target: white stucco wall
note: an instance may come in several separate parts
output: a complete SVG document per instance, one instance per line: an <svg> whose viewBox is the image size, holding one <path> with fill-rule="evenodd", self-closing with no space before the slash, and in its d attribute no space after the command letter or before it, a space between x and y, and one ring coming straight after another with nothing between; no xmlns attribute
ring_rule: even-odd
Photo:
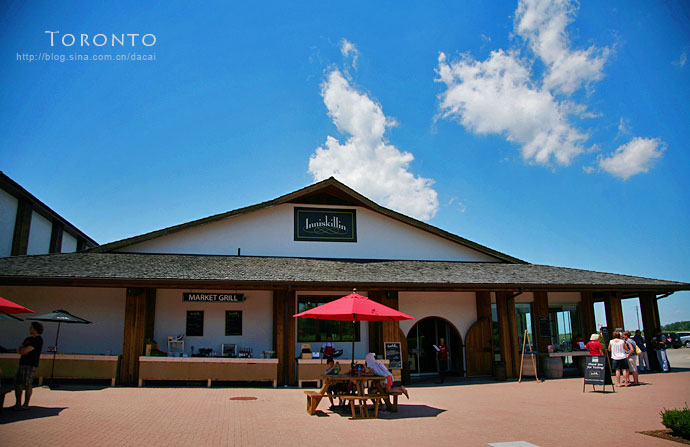
<svg viewBox="0 0 690 447"><path fill-rule="evenodd" d="M68 233L67 232L63 232L62 242L61 247L61 253L71 253L77 251L77 239Z"/></svg>
<svg viewBox="0 0 690 447"><path fill-rule="evenodd" d="M355 343L355 358L362 360L369 351L369 341L368 322L360 322L360 341ZM338 291L296 291L296 300L301 296L334 296L341 297L352 293L352 290L342 290ZM343 353L339 359L352 359L352 342L334 342L337 349L342 349ZM300 342L297 332L298 324L295 324L295 340L297 340L295 352L297 357L300 355L302 342ZM322 343L312 343L306 342L306 344L311 344L312 352L319 352ZM363 296L368 296L367 292L359 290L356 292Z"/></svg>
<svg viewBox="0 0 690 447"><path fill-rule="evenodd" d="M581 294L578 292L548 292L548 300L549 304L575 304L581 302Z"/></svg>
<svg viewBox="0 0 690 447"><path fill-rule="evenodd" d="M255 256L274 256L394 259L476 261L491 262L495 259L472 249L363 208L356 208L357 222L357 242L316 242L294 241L294 208L301 205L285 204L195 227L124 248L125 252L138 252L194 254L236 255L239 247L242 255ZM318 208L329 208L323 205Z"/></svg>
<svg viewBox="0 0 690 447"><path fill-rule="evenodd" d="M399 292L399 310L416 318L412 320L400 321L400 327L406 336L414 324L426 317L440 317L447 320L453 324L461 335L464 345L467 332L473 323L477 320L476 297L474 292Z"/></svg>
<svg viewBox="0 0 690 447"><path fill-rule="evenodd" d="M28 244L27 249L27 255L40 254L44 254L49 252L52 227L52 223L47 219L46 219L38 213L34 211L32 214Z"/></svg>
<svg viewBox="0 0 690 447"><path fill-rule="evenodd" d="M186 325L186 311L191 310L199 310L204 311L204 320L203 337L191 337L185 336L185 353L190 354L192 345L197 353L199 348L213 349L218 355L221 351L221 345L234 343L243 348L252 348L255 357L261 357L264 351L272 350L273 310L273 291L209 290L203 291L199 290L159 289L156 296L156 307L154 329L154 338L159 344L161 350L167 351L167 337L185 333ZM218 293L243 293L245 297L245 302L230 303L208 302L204 303L190 302L183 302L183 292ZM225 313L229 310L242 310L242 336L225 336Z"/></svg>
<svg viewBox="0 0 690 447"><path fill-rule="evenodd" d="M0 188L0 257L5 257L11 255L12 244L18 204L18 200L13 196Z"/></svg>
<svg viewBox="0 0 690 447"><path fill-rule="evenodd" d="M126 290L117 288L32 287L0 286L0 296L15 302L35 311L39 315L48 313L58 309L64 309L76 316L89 320L93 324L61 324L59 342L59 352L78 354L104 354L109 349L114 356L122 353L123 330ZM28 336L29 320L23 322L15 321L0 321L0 345L10 350L14 350ZM46 355L48 346L54 346L57 328L57 323L48 323L44 324L44 344L43 355ZM24 319L31 314L16 315Z"/></svg>

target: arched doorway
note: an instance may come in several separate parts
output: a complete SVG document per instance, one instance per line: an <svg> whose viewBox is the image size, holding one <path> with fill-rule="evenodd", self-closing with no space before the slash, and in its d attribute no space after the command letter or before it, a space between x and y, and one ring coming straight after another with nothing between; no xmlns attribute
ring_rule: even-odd
<svg viewBox="0 0 690 447"><path fill-rule="evenodd" d="M458 331L452 323L440 317L426 317L416 323L407 334L408 357L411 362L410 372L414 375L438 374L438 365L436 359L436 351L433 345L438 343L440 338L445 338L449 351L449 357L451 373L455 375L464 375L463 360L462 339Z"/></svg>

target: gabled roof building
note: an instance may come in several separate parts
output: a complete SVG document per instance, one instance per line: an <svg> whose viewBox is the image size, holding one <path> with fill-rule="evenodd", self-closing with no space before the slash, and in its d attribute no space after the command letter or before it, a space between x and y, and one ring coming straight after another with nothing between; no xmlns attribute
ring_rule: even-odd
<svg viewBox="0 0 690 447"><path fill-rule="evenodd" d="M648 334L660 326L656 299L681 290L690 290L688 283L532 264L380 206L335 179L331 178L273 200L74 253L61 253L0 259L0 295L40 312L64 307L96 324L71 329L62 339L63 351L84 354L114 353L122 356L119 380L124 385L143 380L140 370L147 341L153 338L161 347L172 336L185 335L181 355L197 355L199 347L222 354L228 346L243 347L247 353L273 353L278 384L295 384L301 380L296 360L305 344L316 352L329 335L342 350L348 359L353 338L356 358L370 351L384 353L384 344L399 343L401 359L413 375L434 374L438 371L434 346L443 337L450 348L449 366L454 374L471 376L492 375L505 366L506 377L518 377L525 332L529 334L533 349L548 360L548 345L567 353L578 347L577 339L596 331L593 302L604 301L608 328L624 327L620 300L639 296L644 331ZM345 323L294 319L292 315L349 293L353 290L417 318L400 322ZM20 337L16 328L1 327L2 340Z"/></svg>

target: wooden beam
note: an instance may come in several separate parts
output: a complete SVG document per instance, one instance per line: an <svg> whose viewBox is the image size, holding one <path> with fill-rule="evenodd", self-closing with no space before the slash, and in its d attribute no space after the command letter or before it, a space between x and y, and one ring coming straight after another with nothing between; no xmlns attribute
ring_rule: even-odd
<svg viewBox="0 0 690 447"><path fill-rule="evenodd" d="M138 382L139 362L139 356L144 355L147 334L153 335L153 323L155 316L155 306L156 290L143 288L128 288L126 293L125 312L121 367L120 374L120 385L134 385Z"/></svg>
<svg viewBox="0 0 690 447"><path fill-rule="evenodd" d="M64 226L61 222L53 221L50 240L49 253L61 253L63 234L64 230Z"/></svg>
<svg viewBox="0 0 690 447"><path fill-rule="evenodd" d="M549 315L548 296L547 292L533 292L534 299L533 304L534 319L536 323L535 327L536 331L534 335L534 341L536 345L537 352L546 354L548 345L550 345L552 340L550 336L542 337L540 335L539 326L538 322L540 317L550 318Z"/></svg>
<svg viewBox="0 0 690 447"><path fill-rule="evenodd" d="M33 208L30 201L23 199L19 199L18 202L11 253L11 256L26 255L27 253L30 230Z"/></svg>
<svg viewBox="0 0 690 447"><path fill-rule="evenodd" d="M612 335L615 328L624 328L624 324L621 301L620 297L613 293L608 293L604 300L606 317L607 325L609 329L609 333Z"/></svg>
<svg viewBox="0 0 690 447"><path fill-rule="evenodd" d="M273 341L278 360L278 384L283 385L296 385L296 320L293 316L296 312L296 300L295 291L289 288L279 289L274 291L273 304Z"/></svg>
<svg viewBox="0 0 690 447"><path fill-rule="evenodd" d="M287 373L286 380L288 385L297 385L296 370L296 345L297 341L296 332L296 318L292 317L296 313L297 301L295 289L290 288L287 290L285 307L287 320L285 336L286 349L287 359L286 357L285 362Z"/></svg>
<svg viewBox="0 0 690 447"><path fill-rule="evenodd" d="M273 349L276 353L278 360L278 365L277 380L279 385L287 385L287 375L286 360L287 356L285 330L286 330L285 307L285 302L287 294L287 289L273 290Z"/></svg>
<svg viewBox="0 0 690 447"><path fill-rule="evenodd" d="M499 335L499 345L501 357L506 365L506 372L508 378L516 377L514 373L514 366L517 360L513 356L513 348L511 322L511 317L509 313L509 307L508 298L513 294L509 292L496 292L496 301ZM515 310L513 300L512 313L514 314ZM514 343L517 344L517 339Z"/></svg>
<svg viewBox="0 0 690 447"><path fill-rule="evenodd" d="M477 321L483 317L488 318L490 322L492 321L491 304L491 297L490 292L486 291L479 291L475 293L476 297Z"/></svg>
<svg viewBox="0 0 690 447"><path fill-rule="evenodd" d="M656 297L656 294L647 292L648 293L641 293L639 299L643 322L643 329L646 335L648 332L650 337L654 336L656 331L661 329L661 326L658 307L658 301Z"/></svg>
<svg viewBox="0 0 690 447"><path fill-rule="evenodd" d="M382 334L383 342L400 342L400 330L398 321L384 321L382 324ZM384 293L383 292L382 304L397 310L399 306L398 293L394 291L389 291ZM383 348L382 350L376 352L383 352Z"/></svg>
<svg viewBox="0 0 690 447"><path fill-rule="evenodd" d="M651 342L657 330L661 328L658 310L658 302L654 293L640 293L639 299L640 307L640 311L642 319L642 328L647 349L649 362L652 370L659 371L661 370L656 354L656 351Z"/></svg>
<svg viewBox="0 0 690 447"><path fill-rule="evenodd" d="M510 328L510 336L509 338L511 350L511 355L513 360L512 367L512 378L518 378L520 366L519 347L519 341L517 327L517 321L515 303L516 294L507 294L506 299L507 312L509 317ZM511 377L509 372L508 376Z"/></svg>
<svg viewBox="0 0 690 447"><path fill-rule="evenodd" d="M594 309L593 292L586 291L581 293L581 311L583 328L584 332L583 337L587 341L592 333L597 332Z"/></svg>

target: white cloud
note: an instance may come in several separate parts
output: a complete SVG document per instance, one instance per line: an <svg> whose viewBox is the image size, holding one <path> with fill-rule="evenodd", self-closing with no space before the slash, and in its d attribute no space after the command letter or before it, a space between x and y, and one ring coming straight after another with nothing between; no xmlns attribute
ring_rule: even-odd
<svg viewBox="0 0 690 447"><path fill-rule="evenodd" d="M626 180L632 176L640 173L647 172L656 159L660 158L666 147L665 143L658 139L644 138L637 137L630 142L617 148L610 157L599 157L599 168L621 179Z"/></svg>
<svg viewBox="0 0 690 447"><path fill-rule="evenodd" d="M678 66L682 68L684 67L687 61L688 55L688 48L685 48L682 52L678 60L677 61L673 61L673 64Z"/></svg>
<svg viewBox="0 0 690 447"><path fill-rule="evenodd" d="M523 158L547 165L554 159L561 165L568 165L572 159L584 150L582 143L589 137L568 124L568 115L573 109L569 103L559 103L548 90L536 87L531 81L529 67L520 60L516 53L496 50L484 62L477 61L466 55L454 62L448 63L445 54L441 53L437 70L438 80L446 85L447 89L440 97L441 117L456 119L469 130L478 134L503 134L508 141L520 144Z"/></svg>
<svg viewBox="0 0 690 447"><path fill-rule="evenodd" d="M357 67L357 61L359 53L355 45L347 40L348 39L343 38L340 43L341 43L340 49L341 53L345 58L352 57L352 66L356 71Z"/></svg>
<svg viewBox="0 0 690 447"><path fill-rule="evenodd" d="M469 131L479 134L503 134L506 139L519 145L523 159L545 165L555 163L568 166L574 158L588 149L585 144L590 136L576 128L570 121L571 117L588 118L596 117L584 105L574 103L569 96L578 89L600 78L608 49L599 50L593 47L586 50L572 50L565 28L573 19L576 8L569 1L521 0L516 11L515 32L528 43L531 50L546 66L543 78L535 80L532 63L521 56L517 50L494 50L484 62L463 54L458 60L448 62L442 52L439 58L437 72L439 82L446 84L446 89L439 97L439 111L442 118L456 119Z"/></svg>
<svg viewBox="0 0 690 447"><path fill-rule="evenodd" d="M324 145L316 149L309 162L309 171L316 182L332 176L375 201L395 210L422 220L430 219L438 212L439 205L437 194L433 187L433 180L417 176L409 171L410 163L415 159L411 153L400 151L384 139L386 129L395 125L395 121L385 116L380 105L376 103L366 95L354 89L338 70L334 69L328 75L322 86L321 93L329 115L340 132L349 136L343 144L332 136L328 136Z"/></svg>
<svg viewBox="0 0 690 447"><path fill-rule="evenodd" d="M575 4L568 0L521 0L518 5L516 16L515 31L528 42L534 54L542 60L548 69L543 81L545 88L554 92L572 94L582 86L601 79L603 75L602 70L609 53L609 48L599 49L593 46L585 50L572 50L566 28L575 18L577 8Z"/></svg>

